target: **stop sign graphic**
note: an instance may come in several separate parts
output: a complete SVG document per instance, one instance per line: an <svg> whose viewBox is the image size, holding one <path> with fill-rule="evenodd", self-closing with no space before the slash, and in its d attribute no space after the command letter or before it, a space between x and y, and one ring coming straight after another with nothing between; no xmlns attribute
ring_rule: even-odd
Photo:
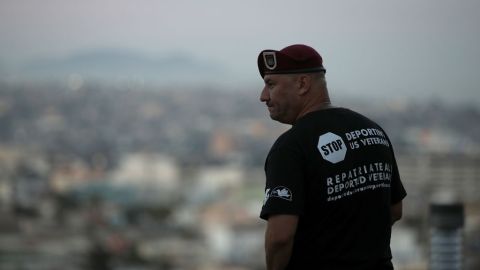
<svg viewBox="0 0 480 270"><path fill-rule="evenodd" d="M344 160L346 154L347 148L342 138L334 133L329 132L324 134L319 137L318 148L323 158L324 159L334 164Z"/></svg>

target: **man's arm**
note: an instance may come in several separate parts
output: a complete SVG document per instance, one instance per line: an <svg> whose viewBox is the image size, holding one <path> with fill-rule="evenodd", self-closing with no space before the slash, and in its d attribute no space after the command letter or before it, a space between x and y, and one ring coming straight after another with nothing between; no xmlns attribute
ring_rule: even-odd
<svg viewBox="0 0 480 270"><path fill-rule="evenodd" d="M391 205L391 225L392 225L397 221L401 219L403 212L403 210L402 201L399 202L395 204Z"/></svg>
<svg viewBox="0 0 480 270"><path fill-rule="evenodd" d="M265 236L265 248L266 256L267 270L284 270L290 259L295 234L298 222L298 216L292 215L273 215L268 218L268 221Z"/></svg>

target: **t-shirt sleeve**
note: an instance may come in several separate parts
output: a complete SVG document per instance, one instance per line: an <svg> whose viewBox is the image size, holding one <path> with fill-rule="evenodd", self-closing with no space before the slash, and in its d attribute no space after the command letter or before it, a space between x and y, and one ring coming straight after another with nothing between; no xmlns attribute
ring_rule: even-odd
<svg viewBox="0 0 480 270"><path fill-rule="evenodd" d="M283 147L273 149L269 154L266 161L265 166L266 179L265 196L262 209L260 214L260 218L267 220L270 215L284 214L299 215L303 214L304 204L304 163L300 151L292 147Z"/></svg>
<svg viewBox="0 0 480 270"><path fill-rule="evenodd" d="M399 202L405 198L407 194L405 189L401 181L399 172L395 157L392 149L393 161L394 161L393 166L391 185L391 205L395 204Z"/></svg>

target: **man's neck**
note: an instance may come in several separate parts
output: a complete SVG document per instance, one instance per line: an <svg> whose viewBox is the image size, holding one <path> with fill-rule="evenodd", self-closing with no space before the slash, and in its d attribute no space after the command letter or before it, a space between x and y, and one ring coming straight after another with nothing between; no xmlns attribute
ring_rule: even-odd
<svg viewBox="0 0 480 270"><path fill-rule="evenodd" d="M301 118L307 114L311 112L328 109L335 107L333 106L332 106L330 101L325 101L323 102L314 104L305 108L305 109L300 112L296 119L297 120Z"/></svg>

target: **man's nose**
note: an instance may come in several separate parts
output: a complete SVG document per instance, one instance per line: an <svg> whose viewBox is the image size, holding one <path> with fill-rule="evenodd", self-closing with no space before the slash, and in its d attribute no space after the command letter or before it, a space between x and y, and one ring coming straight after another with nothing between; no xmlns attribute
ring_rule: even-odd
<svg viewBox="0 0 480 270"><path fill-rule="evenodd" d="M269 100L268 90L267 92L266 87L264 87L261 92L260 96L260 100L261 102L265 102Z"/></svg>

